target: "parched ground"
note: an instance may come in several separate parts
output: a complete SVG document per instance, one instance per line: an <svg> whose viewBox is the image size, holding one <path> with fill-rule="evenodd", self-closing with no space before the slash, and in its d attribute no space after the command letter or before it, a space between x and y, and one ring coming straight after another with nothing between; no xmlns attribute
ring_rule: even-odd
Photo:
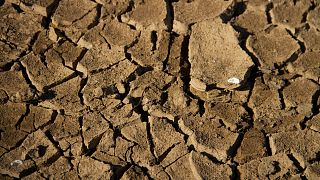
<svg viewBox="0 0 320 180"><path fill-rule="evenodd" d="M0 179L162 179L218 179L305 179L316 180L320 178L320 0L312 0L148 0L0 0Z"/></svg>

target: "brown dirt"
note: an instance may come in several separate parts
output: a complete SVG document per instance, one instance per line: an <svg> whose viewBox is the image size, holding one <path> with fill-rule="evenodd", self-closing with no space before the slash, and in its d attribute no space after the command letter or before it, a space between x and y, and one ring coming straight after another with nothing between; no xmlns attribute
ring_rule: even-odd
<svg viewBox="0 0 320 180"><path fill-rule="evenodd" d="M0 179L196 179L320 179L320 42L320 0L245 0L97 0L1 0L0 7Z"/></svg>

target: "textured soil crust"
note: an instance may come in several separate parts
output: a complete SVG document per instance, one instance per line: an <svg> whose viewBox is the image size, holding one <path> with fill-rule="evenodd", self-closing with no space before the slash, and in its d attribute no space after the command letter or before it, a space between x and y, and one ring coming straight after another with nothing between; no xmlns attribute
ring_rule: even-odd
<svg viewBox="0 0 320 180"><path fill-rule="evenodd" d="M0 179L120 179L124 180L139 179L181 179L185 180L198 179L293 179L320 180L320 0L94 0L0 0Z"/></svg>

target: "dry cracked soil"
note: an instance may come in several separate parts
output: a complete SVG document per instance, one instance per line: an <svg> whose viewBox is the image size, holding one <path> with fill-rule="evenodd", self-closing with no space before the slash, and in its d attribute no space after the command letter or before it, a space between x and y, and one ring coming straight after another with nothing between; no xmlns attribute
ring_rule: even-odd
<svg viewBox="0 0 320 180"><path fill-rule="evenodd" d="M173 180L212 179L309 180L320 180L320 4L319 0L103 0L0 0L0 179L118 179L125 180L138 179Z"/></svg>

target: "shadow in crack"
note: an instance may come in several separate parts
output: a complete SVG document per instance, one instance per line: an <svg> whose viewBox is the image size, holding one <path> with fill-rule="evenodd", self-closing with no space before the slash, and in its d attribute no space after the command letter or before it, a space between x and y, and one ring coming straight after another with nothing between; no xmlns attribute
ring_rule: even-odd
<svg viewBox="0 0 320 180"><path fill-rule="evenodd" d="M48 90L46 91L42 94L41 95L39 98L41 100L47 100L54 99L57 95L55 91L52 90Z"/></svg>

